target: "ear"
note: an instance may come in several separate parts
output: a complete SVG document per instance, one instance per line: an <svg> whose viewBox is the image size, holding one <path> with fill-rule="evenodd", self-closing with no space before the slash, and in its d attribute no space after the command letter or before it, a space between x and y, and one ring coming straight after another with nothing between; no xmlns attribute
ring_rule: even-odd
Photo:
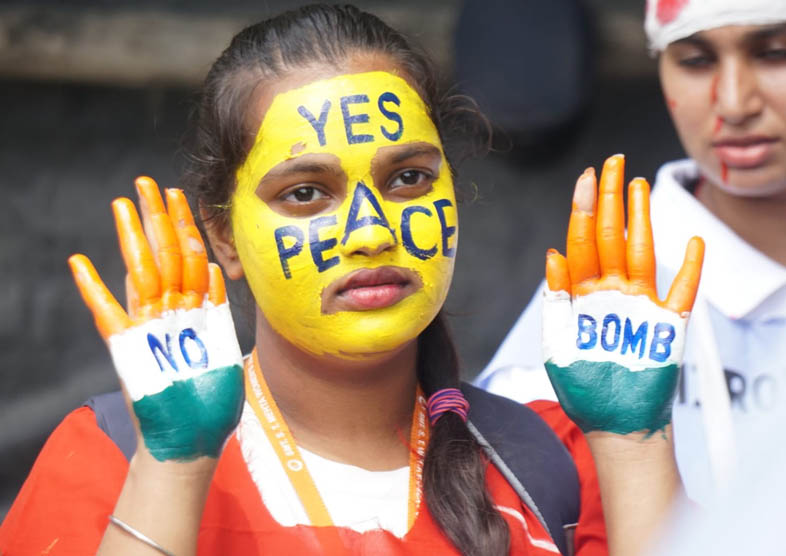
<svg viewBox="0 0 786 556"><path fill-rule="evenodd" d="M204 225L208 241L215 256L228 278L232 280L237 280L243 278L244 274L242 266L234 244L234 240L232 235L231 226L226 222L211 216L204 206L200 205L199 210L202 221Z"/></svg>

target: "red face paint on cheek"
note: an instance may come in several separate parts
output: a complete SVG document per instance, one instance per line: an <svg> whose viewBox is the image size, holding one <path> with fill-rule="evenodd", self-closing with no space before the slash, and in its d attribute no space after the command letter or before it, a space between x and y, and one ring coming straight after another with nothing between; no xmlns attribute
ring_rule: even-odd
<svg viewBox="0 0 786 556"><path fill-rule="evenodd" d="M721 129L723 124L723 120L719 117L717 117L716 120L715 126L713 132L713 134L717 134L719 133Z"/></svg>
<svg viewBox="0 0 786 556"><path fill-rule="evenodd" d="M711 83L710 94L710 101L712 107L717 103L718 97L718 88L720 76L717 73L713 78Z"/></svg>
<svg viewBox="0 0 786 556"><path fill-rule="evenodd" d="M669 109L674 110L677 106L677 101L672 98L666 97L666 102Z"/></svg>

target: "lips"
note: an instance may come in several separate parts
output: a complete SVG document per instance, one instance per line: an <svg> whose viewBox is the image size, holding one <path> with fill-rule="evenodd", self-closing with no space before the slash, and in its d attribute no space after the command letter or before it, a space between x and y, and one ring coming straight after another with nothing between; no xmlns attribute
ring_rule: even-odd
<svg viewBox="0 0 786 556"><path fill-rule="evenodd" d="M722 163L731 168L746 169L756 168L766 163L772 154L779 139L767 136L758 136L750 136L722 138L711 143L713 150L720 159Z"/></svg>
<svg viewBox="0 0 786 556"><path fill-rule="evenodd" d="M386 266L373 269L359 269L335 281L328 286L323 293L322 303L323 313L332 313L340 311L361 311L379 309L394 305L421 287L420 279L415 273L408 269L399 267Z"/></svg>

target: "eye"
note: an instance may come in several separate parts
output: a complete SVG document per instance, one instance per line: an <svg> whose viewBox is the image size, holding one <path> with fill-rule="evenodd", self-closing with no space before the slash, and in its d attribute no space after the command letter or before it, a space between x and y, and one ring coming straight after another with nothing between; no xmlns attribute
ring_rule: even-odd
<svg viewBox="0 0 786 556"><path fill-rule="evenodd" d="M294 203L308 203L327 198L326 194L314 186L301 186L282 195L281 199L284 201Z"/></svg>
<svg viewBox="0 0 786 556"><path fill-rule="evenodd" d="M399 173L393 178L389 184L389 188L392 189L403 187L412 187L430 185L436 177L431 174L420 170L409 169Z"/></svg>
<svg viewBox="0 0 786 556"><path fill-rule="evenodd" d="M678 64L683 67L689 69L702 69L710 67L714 64L715 60L714 56L704 55L693 55L689 56L683 57L678 60Z"/></svg>
<svg viewBox="0 0 786 556"><path fill-rule="evenodd" d="M767 62L781 62L786 61L786 48L766 48L757 53L756 55L758 58Z"/></svg>

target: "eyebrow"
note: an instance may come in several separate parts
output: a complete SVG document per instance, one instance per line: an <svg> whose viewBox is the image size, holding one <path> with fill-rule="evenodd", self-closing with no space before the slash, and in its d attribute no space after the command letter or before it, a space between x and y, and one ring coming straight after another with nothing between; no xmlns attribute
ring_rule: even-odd
<svg viewBox="0 0 786 556"><path fill-rule="evenodd" d="M271 179L283 177L295 174L314 174L327 173L338 177L343 176L343 170L335 165L306 160L295 159L292 161L288 161L284 167L275 167L268 172L260 181L260 185Z"/></svg>
<svg viewBox="0 0 786 556"><path fill-rule="evenodd" d="M786 23L782 23L771 26L767 26L763 29L755 31L749 34L747 38L755 40L765 39L770 38L774 36L786 33Z"/></svg>
<svg viewBox="0 0 786 556"><path fill-rule="evenodd" d="M419 144L409 145L396 150L395 154L391 156L390 162L394 164L398 164L412 158L419 156L440 156L441 152L438 148L432 145L424 143Z"/></svg>

